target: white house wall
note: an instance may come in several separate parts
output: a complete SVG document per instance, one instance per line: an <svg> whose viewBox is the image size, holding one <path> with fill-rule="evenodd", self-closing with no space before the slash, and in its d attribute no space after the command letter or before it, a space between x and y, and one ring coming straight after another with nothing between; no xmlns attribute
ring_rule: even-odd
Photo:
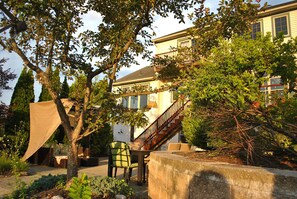
<svg viewBox="0 0 297 199"><path fill-rule="evenodd" d="M262 32L265 34L269 32L274 36L274 25L273 21L275 17L283 16L287 14L288 14L289 24L290 37L285 37L285 41L286 41L292 37L293 38L297 37L297 11L295 10L287 12L286 12L279 14L277 14L261 18L258 21L262 22Z"/></svg>
<svg viewBox="0 0 297 199"><path fill-rule="evenodd" d="M144 114L148 117L149 122L147 126L143 128L135 128L134 131L134 135L135 139L137 137L152 123L172 104L171 97L171 93L168 91L163 91L165 92L153 93L148 96L148 101L154 101L158 104L156 108L152 108ZM130 126L128 126L121 124L115 124L113 127L114 139L115 141L119 141L130 142L130 136L131 130ZM149 82L150 87L153 89L157 89L164 85L162 82L157 80L158 81L153 81ZM113 89L115 92L119 86L115 86Z"/></svg>
<svg viewBox="0 0 297 199"><path fill-rule="evenodd" d="M175 48L177 47L177 39L173 39L175 40L170 40L165 42L159 43L155 45L156 47L156 54L160 54L170 52L172 47Z"/></svg>

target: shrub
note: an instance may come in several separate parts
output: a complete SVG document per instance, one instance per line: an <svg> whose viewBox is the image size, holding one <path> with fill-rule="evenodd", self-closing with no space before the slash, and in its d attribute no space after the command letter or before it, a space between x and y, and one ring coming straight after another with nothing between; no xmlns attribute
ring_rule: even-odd
<svg viewBox="0 0 297 199"><path fill-rule="evenodd" d="M134 195L134 190L124 181L126 180L121 180L116 178L106 177L92 177L94 178L90 178L90 184L93 195L94 194L101 197L106 198L114 198L116 194L117 195L119 194L121 195L130 196Z"/></svg>
<svg viewBox="0 0 297 199"><path fill-rule="evenodd" d="M5 150L0 153L0 174L11 173L17 174L18 173L26 171L30 168L29 167L28 163L21 160L16 154L12 154L8 155L9 154L7 150Z"/></svg>
<svg viewBox="0 0 297 199"><path fill-rule="evenodd" d="M203 118L198 116L196 113L192 112L187 112L187 114L184 118L182 122L184 134L185 137L187 142L198 147L205 148L207 148L207 133L209 130L208 122Z"/></svg>
<svg viewBox="0 0 297 199"><path fill-rule="evenodd" d="M66 183L66 175L56 175L54 176L50 174L47 176L43 176L40 178L36 180L28 187L28 191L30 194L34 194L39 192L51 189L55 187L63 187Z"/></svg>
<svg viewBox="0 0 297 199"><path fill-rule="evenodd" d="M7 159L7 157L1 156L0 157L0 174L5 174L3 173L10 172L12 169L12 164L10 159Z"/></svg>
<svg viewBox="0 0 297 199"><path fill-rule="evenodd" d="M91 199L92 194L90 186L90 182L87 175L85 174L84 174L80 177L82 178L75 177L74 176L73 181L69 189L69 196L74 199Z"/></svg>
<svg viewBox="0 0 297 199"><path fill-rule="evenodd" d="M29 198L33 195L40 192L44 191L49 190L55 187L61 187L65 186L66 182L66 175L59 175L53 176L50 174L47 176L43 176L40 178L34 181L30 185L26 185L25 183L21 181L17 182L17 189L13 192L9 198L12 199L25 198Z"/></svg>

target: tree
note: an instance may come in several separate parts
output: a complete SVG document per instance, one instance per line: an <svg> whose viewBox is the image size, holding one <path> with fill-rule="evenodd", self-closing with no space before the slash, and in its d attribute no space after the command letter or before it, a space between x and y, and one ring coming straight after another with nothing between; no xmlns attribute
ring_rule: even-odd
<svg viewBox="0 0 297 199"><path fill-rule="evenodd" d="M0 62L0 98L2 95L2 90L4 90L11 89L8 84L8 82L16 78L16 75L11 72L10 69L4 70L3 69L3 65L6 61L5 59L1 59ZM0 105L0 126L2 127L3 123L4 125L4 120L6 119L8 111L8 108L1 100ZM1 128L4 129L4 128L5 127Z"/></svg>
<svg viewBox="0 0 297 199"><path fill-rule="evenodd" d="M257 13L266 8L266 4L261 8L251 1L232 0L228 1L221 1L217 13L212 13L204 5L204 1L201 1L200 8L196 9L192 17L195 26L189 32L193 38L193 48L178 48L178 55L175 59L169 58L155 60L161 65L165 63L165 67L161 70L165 75L172 71L177 78L173 86L180 86L180 92L186 94L192 102L191 110L189 109L183 122L183 128L189 142L205 148L205 140L209 146L216 147L220 149L228 149L234 153L244 149L249 161L255 153L260 154L266 150L282 150L297 155L292 149L296 144L296 126L294 120L296 116L296 93L296 53L296 38L284 43L282 37L272 39L270 35L253 40L249 36L250 25L256 18ZM260 86L271 76L280 76L283 84L289 86L285 91L285 96L280 100L269 95L271 105L267 106L264 95L260 92ZM185 66L181 70L175 71L176 66ZM281 111L282 107L287 111ZM180 71L183 75L179 76Z"/></svg>
<svg viewBox="0 0 297 199"><path fill-rule="evenodd" d="M10 113L10 117L9 117L6 131L13 133L15 130L15 128L18 128L21 122L25 122L27 125L26 129L29 133L29 104L34 101L34 79L32 70L27 68L28 67L24 67L18 80L14 89L11 100L9 109Z"/></svg>
<svg viewBox="0 0 297 199"><path fill-rule="evenodd" d="M63 83L62 83L60 96L61 100L63 98L68 98L69 96L69 86L67 82L67 78L65 75L64 79Z"/></svg>
<svg viewBox="0 0 297 199"><path fill-rule="evenodd" d="M96 110L92 104L91 98L93 89L92 80L100 74L105 74L109 77L113 78L115 73L122 67L135 63L134 56L143 53L146 58L149 54L146 48L150 43L153 16L159 15L163 17L168 16L168 13L173 13L176 18L183 22L182 9L187 9L191 6L193 2L180 0L172 1L158 0L128 1L117 0L109 1L86 0L68 1L42 1L34 0L26 3L17 1L4 0L5 5L17 13L18 20L26 20L28 27L27 31L17 35L11 32L11 37L1 37L0 43L4 49L16 52L23 60L24 64L36 72L37 78L48 90L57 107L62 123L71 147L68 156L68 163L67 174L68 180L77 175L77 141L95 131L102 126L102 122L106 123L110 116L119 116L115 110L115 106L108 109L102 106L99 107L101 111ZM62 71L70 75L82 75L86 77L83 91L80 95L82 100L76 102L76 111L77 121L74 127L72 127L58 94L55 89L46 69L53 66L58 68ZM81 15L91 10L101 14L101 21L96 32L88 30L77 37L78 29L82 26ZM112 94L106 91L107 99L112 99ZM99 60L95 64L91 64L94 59ZM82 53L79 53L78 48L82 48ZM95 110L100 114L93 114L94 109ZM0 23L8 23L5 19ZM115 113L111 115L108 113Z"/></svg>
<svg viewBox="0 0 297 199"><path fill-rule="evenodd" d="M30 119L29 110L29 104L34 101L35 96L34 95L34 78L32 70L24 67L14 89L11 100L9 108L9 116L8 116L5 128L6 134L14 136L21 130L26 141L24 146L18 146L22 148L21 152L24 152L28 142L30 127L29 123Z"/></svg>
<svg viewBox="0 0 297 199"><path fill-rule="evenodd" d="M48 67L48 75L51 82L52 82L53 88L57 93L60 93L60 88L61 86L59 74L59 69L57 68L56 67L53 73L51 66L49 69ZM47 101L52 100L52 98L48 91L44 85L42 85L42 89L39 98L39 102L42 101Z"/></svg>
<svg viewBox="0 0 297 199"><path fill-rule="evenodd" d="M8 82L14 79L15 77L16 79L16 75L11 72L10 69L4 70L3 68L3 64L7 61L4 59L0 59L0 79L1 77L0 82L0 96L2 96L2 90L4 90L11 89L11 88L8 84Z"/></svg>
<svg viewBox="0 0 297 199"><path fill-rule="evenodd" d="M294 146L297 142L297 127L294 121L297 115L296 108L292 108L296 103L296 94L287 97L287 91L280 101L277 96L270 96L270 106L265 106L265 94L261 92L261 87L269 78L271 74L280 75L284 80L284 84L293 85L296 81L297 74L286 76L276 72L285 66L282 61L287 57L293 56L297 51L296 45L297 40L284 43L282 39L277 38L271 41L271 34L252 40L249 35L243 36L233 36L230 42L224 39L218 40L218 46L212 48L210 55L199 63L199 67L191 68L191 75L186 75L187 79L184 84L185 88L184 93L188 95L192 101L192 108L193 114L190 114L190 119L195 113L198 121L202 121L196 126L195 131L201 132L209 137L209 143L212 143L215 147L227 149L233 153L237 153L243 149L246 151L249 161L252 161L253 154L262 155L265 150L275 150L281 148L291 151L290 147L281 147L284 137L287 141L287 145ZM291 65L291 69L286 68L288 74L297 70L297 63ZM192 143L197 140L188 137ZM277 139L282 135L282 140ZM192 134L198 134L192 130ZM282 109L286 109L285 113ZM282 47L285 44L286 48Z"/></svg>
<svg viewBox="0 0 297 199"><path fill-rule="evenodd" d="M205 7L204 0L202 0L201 6L197 9L195 11L191 18L193 20L194 26L189 32L194 36L195 40L195 44L193 57L196 59L200 59L204 56L208 56L212 47L217 46L219 41L218 39L221 38L228 40L235 34L241 35L245 33L250 30L250 24L254 22L257 18L258 13L265 10L267 6L267 1L261 8L258 0L256 4L251 0L224 0L220 1L216 13L210 12L209 8Z"/></svg>

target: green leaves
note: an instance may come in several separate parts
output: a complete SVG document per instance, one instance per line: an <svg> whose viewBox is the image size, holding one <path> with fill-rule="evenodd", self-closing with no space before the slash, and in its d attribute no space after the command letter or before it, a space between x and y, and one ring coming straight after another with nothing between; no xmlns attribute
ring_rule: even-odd
<svg viewBox="0 0 297 199"><path fill-rule="evenodd" d="M258 12L263 10L265 7L260 8L259 4L254 4L250 1L234 0L228 0L224 1L221 1L217 10L217 13L210 12L209 8L205 7L204 2L201 4L199 8L195 10L194 24L195 26L191 31L191 35L197 36L195 38L197 45L195 50L201 55L205 56L210 54L210 49L213 47L218 45L218 40L220 37L227 40L231 38L235 34L241 35L247 32L250 28L251 23L256 20L256 16Z"/></svg>
<svg viewBox="0 0 297 199"><path fill-rule="evenodd" d="M113 198L118 194L119 194L127 196L132 196L134 195L134 191L123 179L119 179L110 177L92 177L94 178L90 178L91 184L90 182L92 191L96 196L99 196L105 198Z"/></svg>
<svg viewBox="0 0 297 199"><path fill-rule="evenodd" d="M73 199L91 199L92 194L90 184L90 182L87 175L86 174L82 174L81 178L75 177L74 176L73 181L71 185L70 184L69 192L69 196Z"/></svg>
<svg viewBox="0 0 297 199"><path fill-rule="evenodd" d="M188 80L186 84L187 89L185 91L190 97L194 99L197 104L207 104L212 106L218 103L224 103L226 106L242 108L249 106L248 104L256 100L260 101L260 87L266 81L269 74L276 74L276 68L280 67L280 61L276 61L285 59L282 53L278 52L280 47L275 43L271 42L269 34L263 37L259 37L255 40L250 39L249 36L233 36L231 42L221 39L216 47L211 50L211 55L204 61L199 62L199 67L195 68L190 68L184 75ZM290 56L294 56L292 52Z"/></svg>

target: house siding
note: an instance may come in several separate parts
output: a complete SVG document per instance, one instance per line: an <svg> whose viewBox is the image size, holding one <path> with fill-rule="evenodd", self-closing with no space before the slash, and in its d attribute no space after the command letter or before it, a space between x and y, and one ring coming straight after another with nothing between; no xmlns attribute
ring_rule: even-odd
<svg viewBox="0 0 297 199"><path fill-rule="evenodd" d="M293 38L297 37L297 10L295 9L297 6L296 0L295 2L283 4L284 5L274 6L273 8L269 8L263 13L258 16L263 16L258 19L261 23L262 33L267 34L269 31L274 37L274 25L273 21L276 16L281 16L284 14L288 14L289 29L290 37L286 37L285 41L293 37ZM151 109L145 113L149 120L149 126L160 115L172 104L172 95L170 91L162 91L164 92L154 93L149 95L149 101L154 101L157 103L157 107ZM156 55L160 55L171 52L173 48L177 48L180 40L186 39L191 37L187 36L186 30L185 30L170 34L153 40L156 48ZM130 127L120 124L113 126L114 134L114 140L129 142L130 140ZM151 88L160 88L166 84L159 80L152 80L147 82ZM135 138L143 132L147 128L146 127L142 128L135 128L134 135ZM180 141L179 135L176 135L171 141L176 142ZM133 84L142 82L136 79ZM121 87L121 85L117 85L113 88ZM271 14L272 12L277 14Z"/></svg>

